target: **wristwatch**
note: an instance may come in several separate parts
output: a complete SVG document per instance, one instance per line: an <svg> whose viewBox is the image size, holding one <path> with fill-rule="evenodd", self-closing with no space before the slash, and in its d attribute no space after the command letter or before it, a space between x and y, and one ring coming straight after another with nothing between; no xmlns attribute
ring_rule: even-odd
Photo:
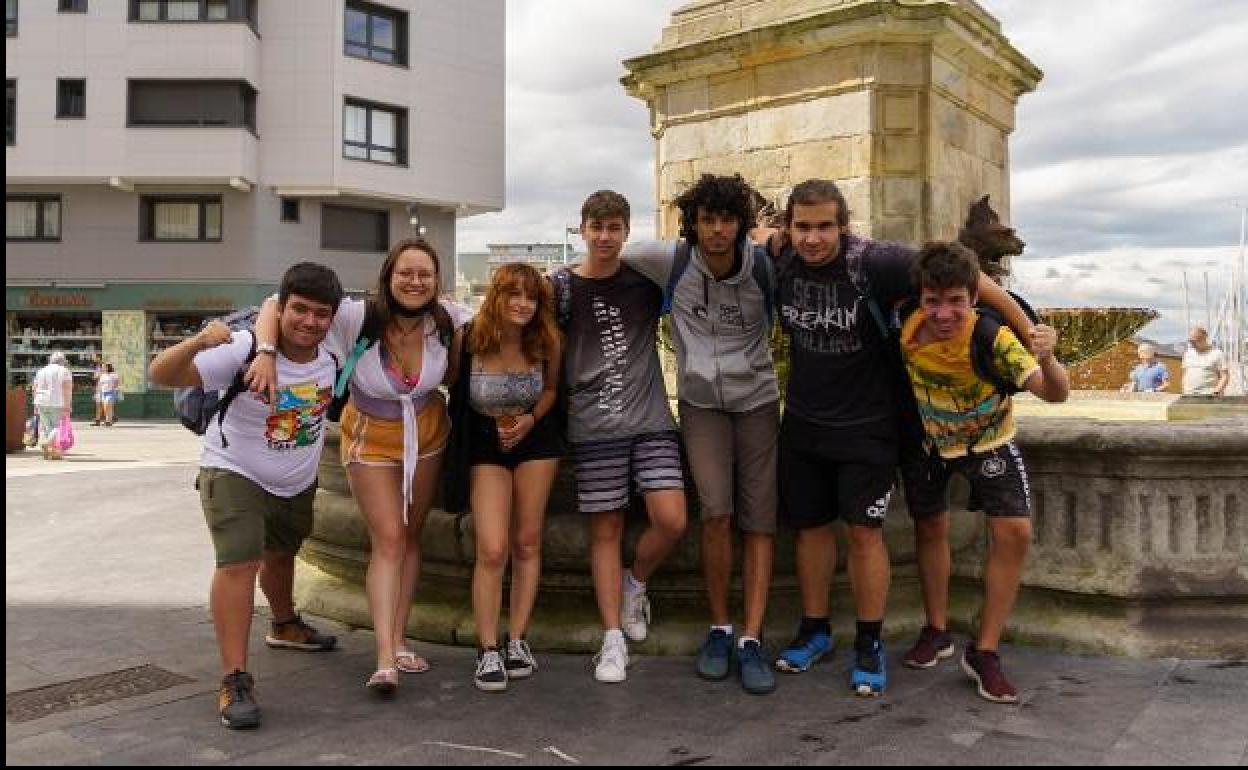
<svg viewBox="0 0 1248 770"><path fill-rule="evenodd" d="M256 348L256 354L265 354L276 355L277 351L275 345L271 343L257 343Z"/></svg>

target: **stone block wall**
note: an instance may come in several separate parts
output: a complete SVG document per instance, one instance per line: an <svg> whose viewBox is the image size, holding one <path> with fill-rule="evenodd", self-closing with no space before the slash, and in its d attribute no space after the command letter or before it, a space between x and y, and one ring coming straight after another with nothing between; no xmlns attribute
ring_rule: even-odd
<svg viewBox="0 0 1248 770"><path fill-rule="evenodd" d="M954 238L970 203L987 193L1008 221L1008 136L1014 127L1014 105L1021 93L1033 87L1041 75L1003 40L997 22L972 3L895 3L878 0L798 0L767 3L729 0L691 5L677 11L656 52L627 62L626 88L649 103L657 151L659 235L671 238L679 229L674 199L703 173L740 173L767 198L774 200L809 177L837 180L851 208L851 227L874 238L914 243L935 237Z"/></svg>

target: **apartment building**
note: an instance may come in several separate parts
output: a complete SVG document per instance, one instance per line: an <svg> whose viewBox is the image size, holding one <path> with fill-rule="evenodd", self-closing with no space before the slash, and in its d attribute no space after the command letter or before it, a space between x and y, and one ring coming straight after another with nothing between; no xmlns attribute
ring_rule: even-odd
<svg viewBox="0 0 1248 770"><path fill-rule="evenodd" d="M168 393L148 392L144 371L151 356L195 330L204 318L253 304L272 291L284 268L300 260L318 260L336 268L348 289L369 289L388 244L419 232L443 255L446 289L453 285L456 224L461 217L502 209L504 191L504 2L495 0L6 0L6 375L10 383L24 383L53 349L65 351L86 385L95 354L117 366L128 394L123 414L156 414L168 409Z"/></svg>

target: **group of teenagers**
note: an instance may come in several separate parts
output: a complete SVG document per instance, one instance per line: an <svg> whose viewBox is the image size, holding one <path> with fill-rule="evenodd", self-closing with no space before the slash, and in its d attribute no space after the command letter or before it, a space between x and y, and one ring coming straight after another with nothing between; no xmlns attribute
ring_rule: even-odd
<svg viewBox="0 0 1248 770"><path fill-rule="evenodd" d="M309 262L292 267L250 331L233 331L219 322L155 358L149 373L156 383L243 391L206 432L197 486L217 554L210 602L223 662L220 719L228 727L255 727L260 716L246 662L256 575L274 613L266 642L272 647L327 651L337 642L303 621L290 598L295 554L312 527L317 464L335 397L350 396L341 413L341 458L372 543L366 585L376 638L376 667L366 686L381 695L396 692L401 676L430 668L404 639L420 569L421 527L440 483L447 511L471 510L476 547L472 597L479 646L473 682L494 693L539 668L526 637L540 582L543 520L560 457L574 463L577 508L588 520L593 586L604 634L592 674L599 682L623 682L629 665L628 641L644 641L653 618L646 586L687 529L686 463L697 493L710 628L695 661L699 677L724 681L735 671L746 692L765 695L777 687L774 671L803 672L833 651L828 598L837 560L833 523L845 522L856 628L848 683L855 694L880 696L888 684L882 628L891 573L882 528L899 470L915 533L926 624L902 662L924 670L955 654L948 627L949 519L946 488L952 474L965 475L986 518L989 536L979 630L964 646L961 665L984 698L1002 703L1018 700L996 653L1032 537L1027 473L1017 446L1009 393L1024 389L1048 401L1063 401L1069 388L1052 328L1034 323L1005 290L981 273L975 255L957 243L933 242L918 250L850 233L847 202L833 181L812 179L793 188L779 228L757 226L753 191L740 176L705 175L679 197L680 235L675 241L628 242L631 209L625 197L606 189L591 194L581 210L584 258L544 276L528 264L498 268L477 315L439 297L440 263L433 246L419 238L395 243L382 265L375 294L364 300L345 298L333 270ZM794 529L802 616L793 640L771 658L762 639L778 519ZM667 313L676 357L679 422L672 416L657 347L659 322ZM648 519L628 566L621 561L627 509L634 492L642 495ZM743 622L735 626L729 603L735 527L741 533ZM789 373L783 411L771 345L773 322L788 336ZM508 629L502 629L503 577L510 561Z"/></svg>

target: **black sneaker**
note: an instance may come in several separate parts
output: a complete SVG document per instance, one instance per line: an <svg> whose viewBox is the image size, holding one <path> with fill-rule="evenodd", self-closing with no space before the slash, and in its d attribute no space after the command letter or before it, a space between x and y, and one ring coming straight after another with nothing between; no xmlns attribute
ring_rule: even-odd
<svg viewBox="0 0 1248 770"><path fill-rule="evenodd" d="M260 710L254 696L254 679L250 674L237 670L223 678L219 692L219 712L221 724L231 729L246 729L258 727L260 721Z"/></svg>
<svg viewBox="0 0 1248 770"><path fill-rule="evenodd" d="M508 677L502 656L496 648L492 648L479 652L474 680L475 686L480 690L487 692L501 692L507 689Z"/></svg>
<svg viewBox="0 0 1248 770"><path fill-rule="evenodd" d="M537 664L530 648L526 641L522 639L508 639L505 646L504 657L504 665L508 679L520 679L530 677L537 669Z"/></svg>

